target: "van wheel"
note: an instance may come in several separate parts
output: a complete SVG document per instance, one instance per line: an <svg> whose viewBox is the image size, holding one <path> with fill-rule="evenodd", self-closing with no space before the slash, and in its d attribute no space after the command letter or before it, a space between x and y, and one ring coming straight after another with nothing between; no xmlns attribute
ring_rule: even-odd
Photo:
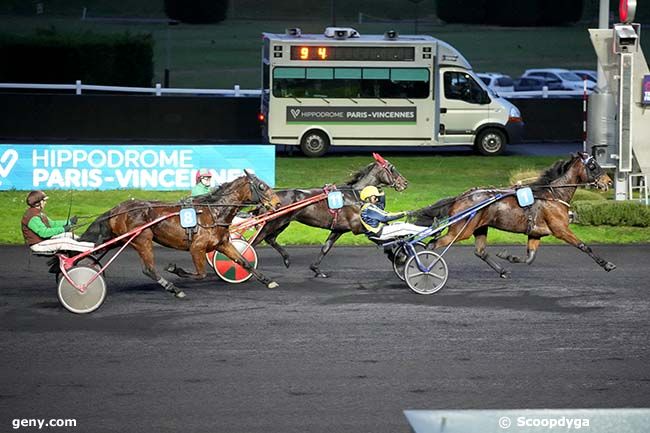
<svg viewBox="0 0 650 433"><path fill-rule="evenodd" d="M501 154L505 150L506 144L506 138L504 133L497 129L489 128L480 132L475 141L475 148L478 153L487 156L492 156Z"/></svg>
<svg viewBox="0 0 650 433"><path fill-rule="evenodd" d="M323 155L326 153L330 146L329 138L321 131L308 131L302 138L300 147L304 155L308 157L318 157Z"/></svg>

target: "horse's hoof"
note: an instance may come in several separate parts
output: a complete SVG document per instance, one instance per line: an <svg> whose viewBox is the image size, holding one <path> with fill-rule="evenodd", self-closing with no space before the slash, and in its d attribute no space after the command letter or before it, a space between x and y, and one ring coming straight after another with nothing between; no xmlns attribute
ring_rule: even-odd
<svg viewBox="0 0 650 433"><path fill-rule="evenodd" d="M511 272L506 270L505 270L500 273L500 277L503 279L510 279L511 277Z"/></svg>
<svg viewBox="0 0 650 433"><path fill-rule="evenodd" d="M174 273L176 270L176 265L171 263L166 267L166 271L172 273Z"/></svg>
<svg viewBox="0 0 650 433"><path fill-rule="evenodd" d="M284 259L283 261L286 268L289 268L290 266L290 260L288 259Z"/></svg>
<svg viewBox="0 0 650 433"><path fill-rule="evenodd" d="M607 262L604 267L604 270L608 272L612 271L612 270L616 269L616 265L610 262Z"/></svg>
<svg viewBox="0 0 650 433"><path fill-rule="evenodd" d="M270 289L274 289L280 286L279 285L277 282L273 281L269 283L268 282L267 288Z"/></svg>
<svg viewBox="0 0 650 433"><path fill-rule="evenodd" d="M502 250L497 253L496 254L497 257L502 259L505 260L509 260L509 255L507 251L508 250Z"/></svg>
<svg viewBox="0 0 650 433"><path fill-rule="evenodd" d="M183 291L179 291L175 293L175 297L178 299L182 299L186 297L186 295Z"/></svg>
<svg viewBox="0 0 650 433"><path fill-rule="evenodd" d="M315 272L315 278L328 278L328 275L323 273L324 272L316 271Z"/></svg>

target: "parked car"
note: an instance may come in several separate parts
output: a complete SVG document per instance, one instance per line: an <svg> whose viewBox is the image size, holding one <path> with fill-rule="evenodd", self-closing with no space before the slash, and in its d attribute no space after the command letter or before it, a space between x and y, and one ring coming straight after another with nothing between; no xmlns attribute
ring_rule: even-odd
<svg viewBox="0 0 650 433"><path fill-rule="evenodd" d="M575 73L576 74L584 80L585 79L594 83L597 83L597 71L593 70L572 70L571 72Z"/></svg>
<svg viewBox="0 0 650 433"><path fill-rule="evenodd" d="M559 80L551 80L547 81L545 78L537 77L521 77L514 81L514 92L523 91L542 91L545 85L549 90L563 90L563 86Z"/></svg>
<svg viewBox="0 0 650 433"><path fill-rule="evenodd" d="M514 82L510 76L498 73L477 73L476 75L485 83L487 87L497 93L504 92L514 92Z"/></svg>
<svg viewBox="0 0 650 433"><path fill-rule="evenodd" d="M566 69L552 68L546 68L544 69L530 69L525 71L522 77L537 77L546 79L548 83L555 82L559 82L563 90L582 90L584 85L581 77L574 73ZM590 90L595 87L595 82L587 81L587 88ZM551 89L550 84L548 89Z"/></svg>

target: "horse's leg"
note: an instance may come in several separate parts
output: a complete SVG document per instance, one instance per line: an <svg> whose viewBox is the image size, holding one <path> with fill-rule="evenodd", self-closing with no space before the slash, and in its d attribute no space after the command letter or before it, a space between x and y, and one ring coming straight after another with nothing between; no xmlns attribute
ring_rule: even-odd
<svg viewBox="0 0 650 433"><path fill-rule="evenodd" d="M221 243L217 246L217 250L221 252L233 261L243 267L249 272L253 274L258 280L267 286L267 288L272 289L278 287L278 282L273 281L266 277L260 272L253 267L248 263L230 241L229 242Z"/></svg>
<svg viewBox="0 0 650 433"><path fill-rule="evenodd" d="M487 240L488 226L484 226L477 229L473 232L475 239L475 255L482 260L498 273L501 278L510 278L510 272L504 268L498 263L490 257L486 249L487 245Z"/></svg>
<svg viewBox="0 0 650 433"><path fill-rule="evenodd" d="M508 261L512 263L524 263L529 265L532 264L535 258L537 249L538 249L540 242L540 238L533 237L529 236L527 244L527 256L525 257L514 256L509 254L507 250L503 250L495 255L500 258Z"/></svg>
<svg viewBox="0 0 650 433"><path fill-rule="evenodd" d="M599 265L607 272L614 270L616 265L603 259L595 254L593 252L590 247L586 245L569 229L568 225L559 223L557 224L549 224L552 234L556 237L576 247L587 254Z"/></svg>
<svg viewBox="0 0 650 433"><path fill-rule="evenodd" d="M165 290L174 294L178 298L183 298L186 296L184 292L176 287L173 283L167 280L158 273L155 267L152 238L151 234L148 236L144 236L146 231L132 241L131 245L137 252L143 264L143 273L161 285Z"/></svg>
<svg viewBox="0 0 650 433"><path fill-rule="evenodd" d="M281 245L277 243L276 239L278 234L274 234L263 239L271 246L282 256L285 267L288 268L290 267L290 257L288 253Z"/></svg>
<svg viewBox="0 0 650 433"><path fill-rule="evenodd" d="M325 243L322 247L318 256L315 262L310 265L310 269L315 273L315 277L327 278L328 276L322 272L319 267L322 260L325 256L331 249L335 242L340 238L343 233L337 232L330 232L330 233Z"/></svg>
<svg viewBox="0 0 650 433"><path fill-rule="evenodd" d="M290 225L290 221L285 224L283 224L274 230L269 230L269 233L264 233L264 227L262 232L257 236L253 244L254 247L263 240L278 252L282 256L285 267L289 269L290 263L290 257L288 253L281 245L277 243L276 238Z"/></svg>
<svg viewBox="0 0 650 433"><path fill-rule="evenodd" d="M192 258L196 271L196 273L189 272L180 267L173 264L168 265L167 271L176 275L183 278L190 278L198 280L204 279L207 275L205 268L205 253L206 253L204 248L190 248L190 254Z"/></svg>

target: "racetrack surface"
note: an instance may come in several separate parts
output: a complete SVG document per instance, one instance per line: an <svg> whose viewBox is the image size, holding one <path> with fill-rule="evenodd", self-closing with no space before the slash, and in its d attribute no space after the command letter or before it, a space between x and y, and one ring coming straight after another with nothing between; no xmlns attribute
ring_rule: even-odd
<svg viewBox="0 0 650 433"><path fill-rule="evenodd" d="M381 251L373 248L336 247L322 264L330 279L313 279L307 266L318 252L316 247L289 247L294 262L287 272L274 250L259 248L261 270L281 284L271 291L254 281L231 286L212 277L203 281L173 280L188 293L188 300L175 300L142 274L135 254L128 249L108 270L109 295L103 306L92 315L74 315L62 309L57 302L52 274L48 274L44 259L33 257L29 265L25 247L0 247L1 292L0 307L0 431L10 431L12 418L76 418L78 427L56 431L101 432L409 432L403 409L650 407L650 284L649 280L650 246L593 246L595 252L619 266L609 274L572 246L542 246L534 265L509 265L513 278L504 281L475 256L471 247L453 247L446 256L450 271L449 283L440 293L426 297L412 293L396 278ZM171 261L190 268L189 254L156 248L159 269ZM523 246L508 249L523 254Z"/></svg>

